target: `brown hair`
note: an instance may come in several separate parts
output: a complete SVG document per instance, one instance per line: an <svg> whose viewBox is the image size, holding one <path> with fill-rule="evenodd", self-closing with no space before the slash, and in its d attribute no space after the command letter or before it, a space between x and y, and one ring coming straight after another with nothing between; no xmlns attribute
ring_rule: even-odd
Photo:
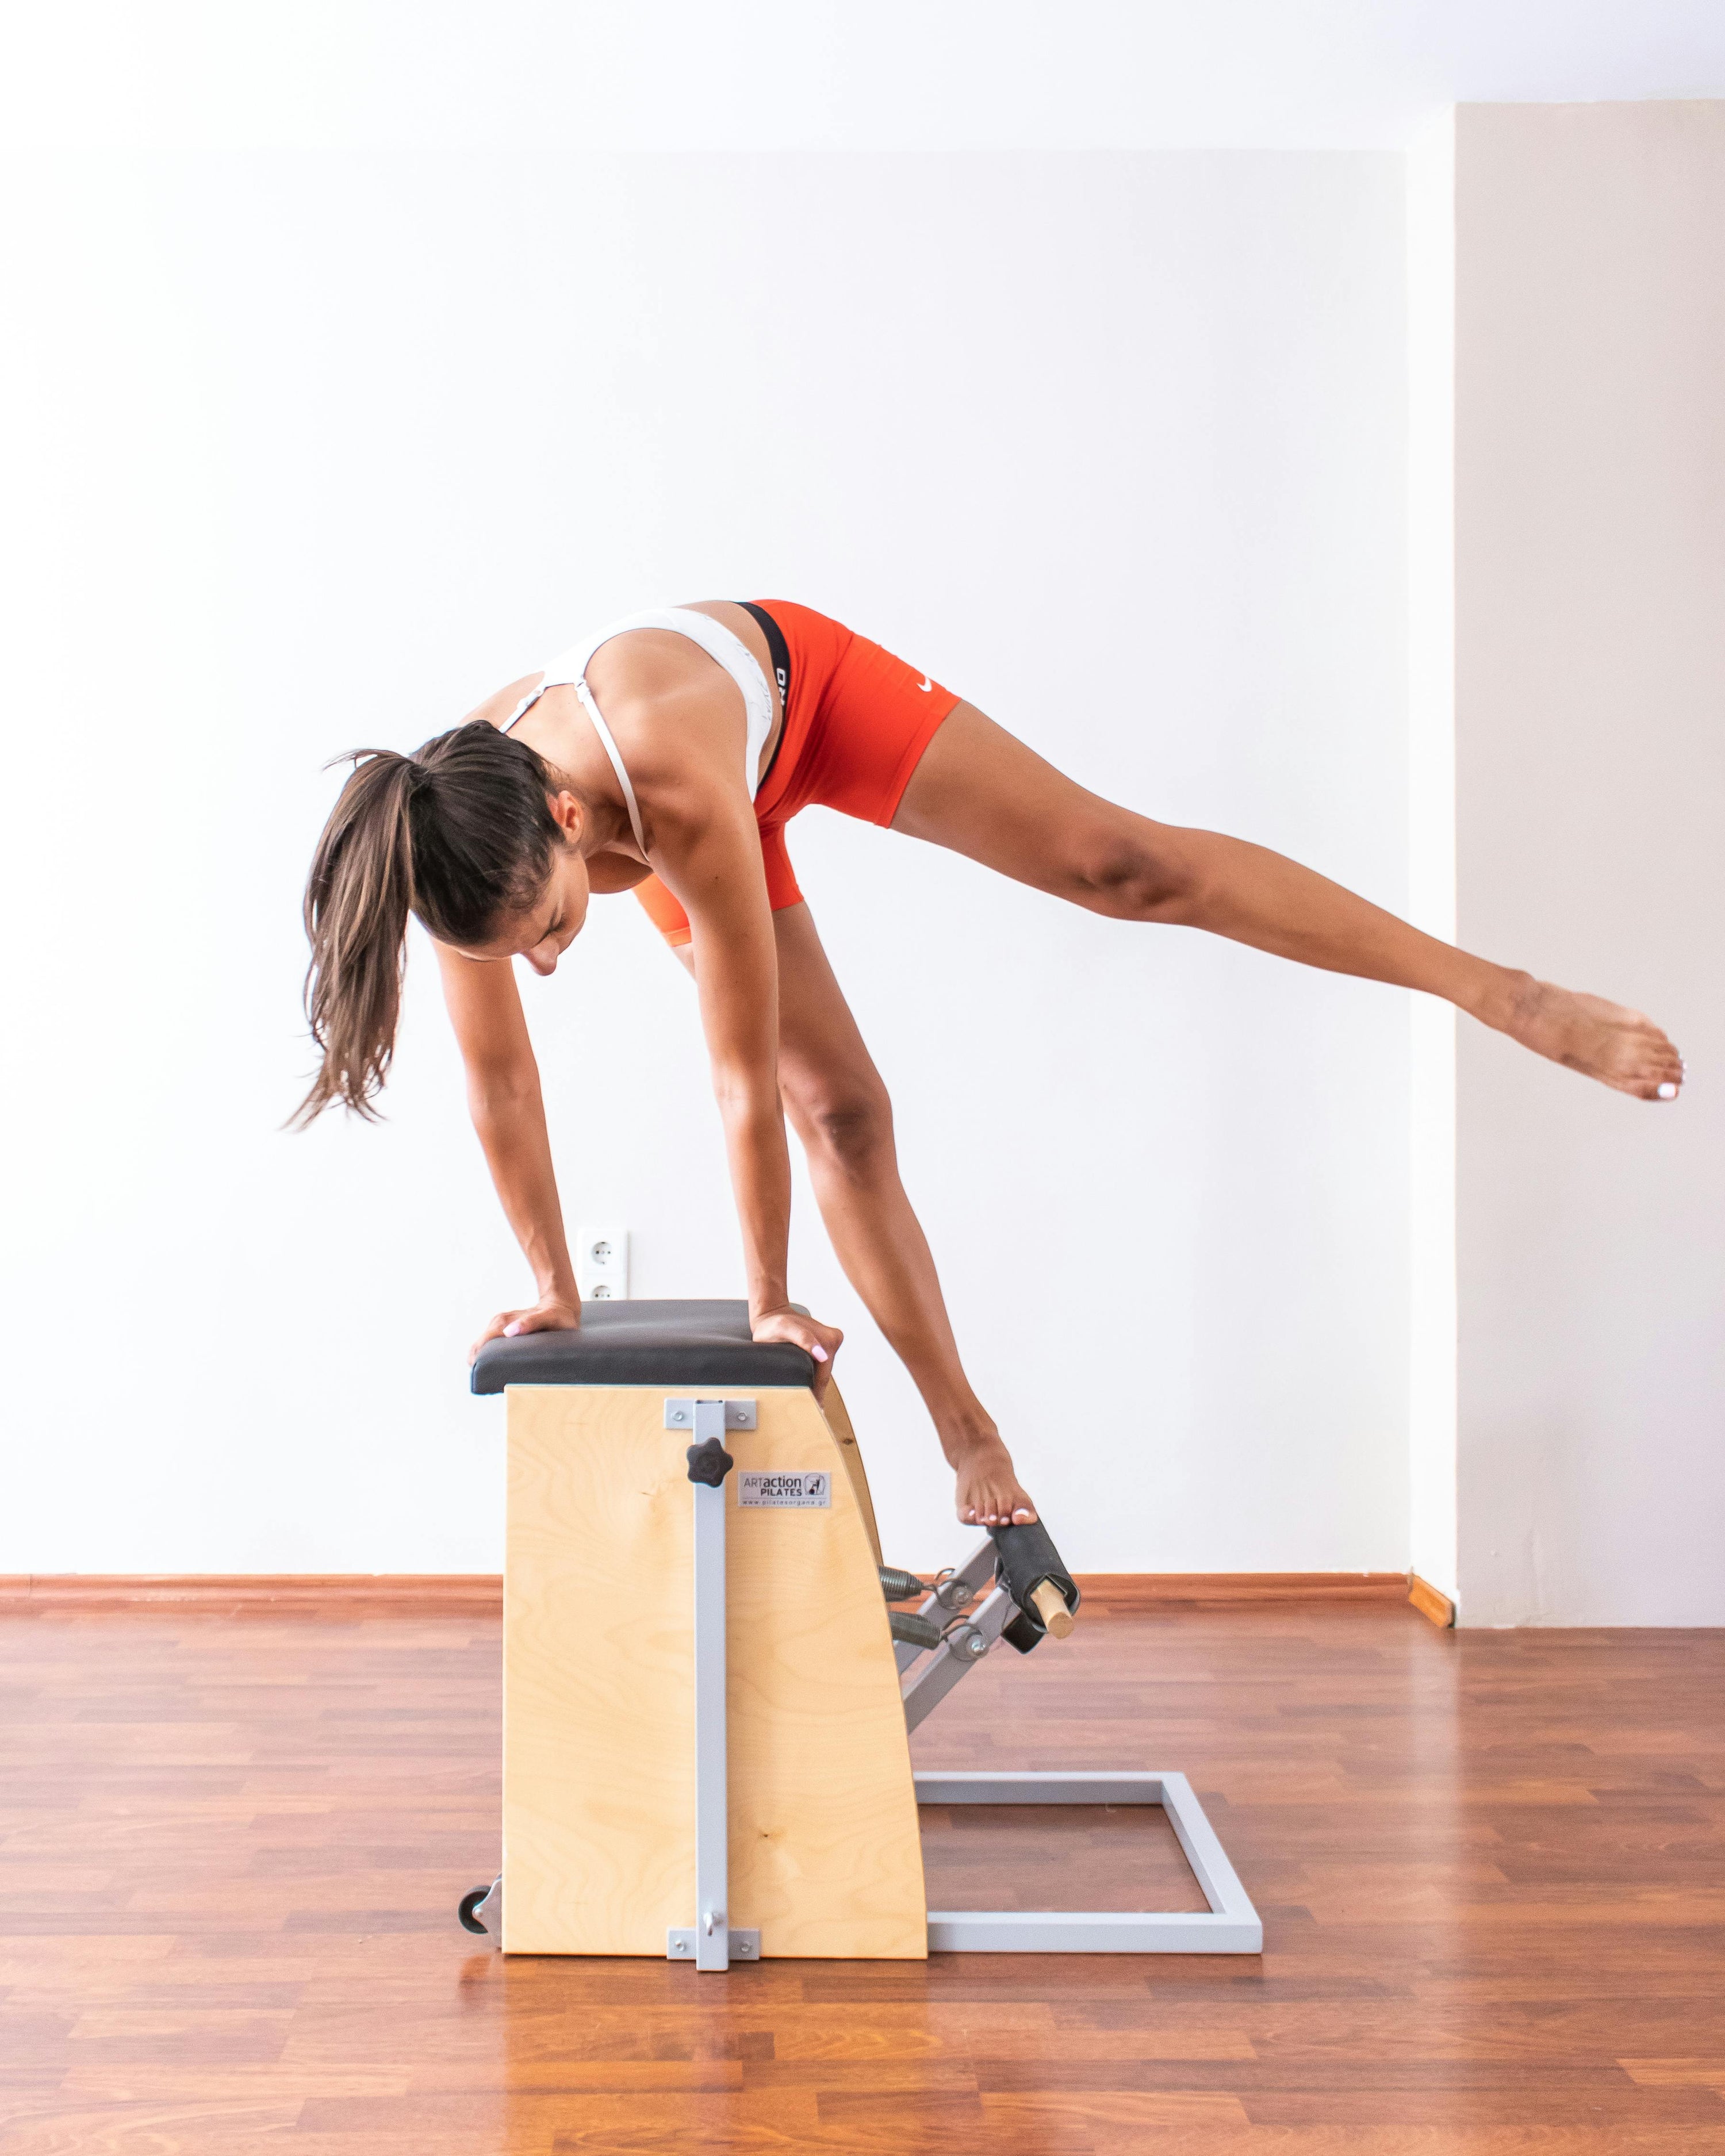
<svg viewBox="0 0 1725 2156"><path fill-rule="evenodd" d="M544 886L563 835L549 805L554 781L541 757L523 742L480 721L466 723L429 741L410 756L372 748L349 752L354 764L318 843L306 888L303 915L312 951L303 998L312 1037L322 1052L322 1065L290 1124L303 1129L334 1101L371 1119L394 1052L410 911L439 942L465 946L486 942L506 916L530 906Z"/></svg>

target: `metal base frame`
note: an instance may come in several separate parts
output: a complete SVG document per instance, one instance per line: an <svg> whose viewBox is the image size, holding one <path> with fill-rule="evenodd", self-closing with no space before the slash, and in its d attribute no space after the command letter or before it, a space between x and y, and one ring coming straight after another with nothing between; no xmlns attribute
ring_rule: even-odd
<svg viewBox="0 0 1725 2156"><path fill-rule="evenodd" d="M1262 1922L1184 1774L1173 1772L1111 1773L917 1772L914 1777L918 1803L947 1804L1153 1804L1163 1808L1209 1905L1209 1912L932 1911L928 1913L928 1944L931 1951L1037 1953L1260 1953L1263 1942Z"/></svg>

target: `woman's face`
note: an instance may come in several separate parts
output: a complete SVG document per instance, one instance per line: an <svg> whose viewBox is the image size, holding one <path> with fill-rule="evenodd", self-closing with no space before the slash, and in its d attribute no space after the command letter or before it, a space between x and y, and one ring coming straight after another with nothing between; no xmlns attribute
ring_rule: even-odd
<svg viewBox="0 0 1725 2156"><path fill-rule="evenodd" d="M505 939L511 945L509 955L521 955L542 977L554 973L558 960L584 925L591 893L586 861L573 844L567 843L555 860L547 886L533 907L510 925Z"/></svg>
<svg viewBox="0 0 1725 2156"><path fill-rule="evenodd" d="M586 822L581 803L567 792L552 798L550 805L563 832L563 844L556 855L546 885L531 906L502 924L495 937L465 954L475 958L495 960L524 957L536 973L547 977L555 972L557 962L585 923L591 891L586 862L578 844Z"/></svg>

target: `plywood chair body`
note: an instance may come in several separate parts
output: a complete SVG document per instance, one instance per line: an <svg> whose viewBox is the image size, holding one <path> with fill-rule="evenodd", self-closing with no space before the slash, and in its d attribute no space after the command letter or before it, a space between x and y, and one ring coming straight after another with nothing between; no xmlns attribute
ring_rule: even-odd
<svg viewBox="0 0 1725 2156"><path fill-rule="evenodd" d="M761 1956L921 1958L927 1953L927 1924L915 1788L865 1474L841 1402L824 1415L809 1386L813 1368L799 1349L751 1342L744 1304L591 1305L582 1333L531 1335L505 1344L487 1373L507 1394L509 1465L505 1614L503 1948L511 1953L665 1955L668 1934L696 1914L695 1650L689 1431L665 1426L667 1401L680 1394L754 1402L756 1428L726 1432L735 1468L726 1486L726 1703L729 1732L730 1922L758 1929ZM746 1503L743 1476L824 1475L826 1502L790 1506Z"/></svg>

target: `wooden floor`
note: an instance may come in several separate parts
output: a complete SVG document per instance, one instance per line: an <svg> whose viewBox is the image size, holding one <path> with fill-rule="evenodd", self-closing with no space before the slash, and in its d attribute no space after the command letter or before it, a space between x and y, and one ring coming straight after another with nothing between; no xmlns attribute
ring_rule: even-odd
<svg viewBox="0 0 1725 2156"><path fill-rule="evenodd" d="M11 2156L80 2151L291 2156L735 2150L1292 2156L1725 2150L1725 1634L1444 1634L1403 1609L1317 1606L1087 1614L1076 1637L977 1671L918 1739L919 1763L1171 1766L1189 1774L1266 1920L1262 1958L939 1957L925 1964L762 1964L711 1978L659 1962L504 1961L454 1924L457 1895L490 1875L496 1851L499 1636L489 1616L46 1610L0 1619L0 2148ZM951 1881L991 1884L982 1840L957 1852L950 1820L928 1836ZM1002 1886L1024 1853L995 1845Z"/></svg>

